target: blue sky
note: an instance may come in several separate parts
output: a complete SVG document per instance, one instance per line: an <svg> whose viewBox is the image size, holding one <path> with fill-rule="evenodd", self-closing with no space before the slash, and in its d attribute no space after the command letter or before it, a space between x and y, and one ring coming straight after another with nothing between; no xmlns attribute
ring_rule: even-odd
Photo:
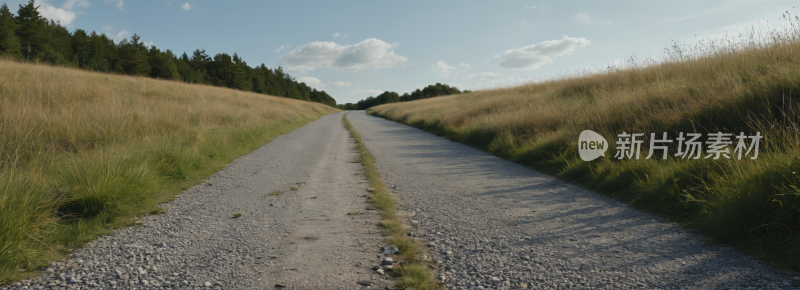
<svg viewBox="0 0 800 290"><path fill-rule="evenodd" d="M791 1L490 1L187 1L148 0L37 0L42 14L67 26L107 34L118 41L137 32L143 41L180 54L202 48L210 55L223 52L237 53L251 66L265 64L271 68L281 66L293 76L313 87L327 91L339 103L354 102L387 90L402 93L439 82L454 85L461 89L483 89L588 68L601 68L632 55L657 57L672 40L692 41L705 37L720 37L727 31L732 36L753 25L759 26L758 19L775 23L784 11L794 12ZM14 14L23 1L6 1Z"/></svg>

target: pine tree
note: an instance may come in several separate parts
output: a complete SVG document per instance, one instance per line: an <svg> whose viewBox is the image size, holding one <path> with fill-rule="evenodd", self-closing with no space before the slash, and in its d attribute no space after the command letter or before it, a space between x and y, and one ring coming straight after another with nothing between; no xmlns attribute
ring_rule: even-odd
<svg viewBox="0 0 800 290"><path fill-rule="evenodd" d="M49 40L48 43L49 48L47 49L54 58L53 60L47 59L55 64L62 65L66 65L71 63L70 59L72 59L72 36L67 28L61 25L60 23L50 20L46 28Z"/></svg>
<svg viewBox="0 0 800 290"><path fill-rule="evenodd" d="M162 52L152 45L149 52L149 61L151 69L150 76L154 78L158 78L172 80L177 80L181 78L179 74L176 66L173 61L174 56L172 52L168 49L166 52Z"/></svg>
<svg viewBox="0 0 800 290"><path fill-rule="evenodd" d="M248 70L249 68L246 63L239 57L237 53L234 53L232 60L233 62L233 69L230 82L231 86L229 87L247 91L251 91L253 87L251 82L248 76Z"/></svg>
<svg viewBox="0 0 800 290"><path fill-rule="evenodd" d="M46 27L46 19L42 17L38 10L39 6L35 5L34 0L30 0L26 5L20 5L16 19L18 26L16 33L19 38L22 48L23 46L22 53L26 60L30 61L44 49L48 40L45 29Z"/></svg>
<svg viewBox="0 0 800 290"><path fill-rule="evenodd" d="M0 8L0 54L7 56L13 56L21 59L22 55L20 49L21 48L19 39L16 35L16 30L17 26L13 15L7 5L4 3Z"/></svg>
<svg viewBox="0 0 800 290"><path fill-rule="evenodd" d="M137 34L133 34L130 41L124 39L119 46L119 54L122 68L125 73L132 75L149 76L151 69L149 62L149 52L143 43L139 42L140 38Z"/></svg>

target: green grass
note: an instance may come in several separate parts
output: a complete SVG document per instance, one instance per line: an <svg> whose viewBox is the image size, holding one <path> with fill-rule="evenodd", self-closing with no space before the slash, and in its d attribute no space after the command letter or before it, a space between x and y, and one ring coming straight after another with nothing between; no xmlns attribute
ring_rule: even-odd
<svg viewBox="0 0 800 290"><path fill-rule="evenodd" d="M298 190L298 188L296 187L290 187L290 189L294 191Z"/></svg>
<svg viewBox="0 0 800 290"><path fill-rule="evenodd" d="M0 92L0 177L0 285L33 276L36 270L68 255L71 248L79 247L100 235L110 233L109 229L135 225L133 217L164 212L156 205L172 200L175 195L203 180L233 160L292 130L337 110L323 105L220 88L135 77L111 75L42 65L24 64L0 60Z"/></svg>
<svg viewBox="0 0 800 290"><path fill-rule="evenodd" d="M631 59L630 65L599 71L588 70L554 79L520 83L509 87L476 91L472 93L372 107L369 113L407 124L486 151L500 157L523 164L663 215L689 227L702 230L712 240L728 243L760 257L800 271L800 109L800 20L777 27L753 30L728 39L704 40L696 44L674 43L663 59ZM759 131L763 137L757 160L750 160L749 155L742 160L683 159L672 156L666 160L644 159L648 152L649 133L645 139L641 160L620 160L613 158L618 134L623 132L654 133L668 132L672 140L681 132L705 134L717 132L752 135ZM606 157L589 162L579 160L577 142L581 130L592 130L604 136L610 142ZM675 155L676 142L671 145L670 155Z"/></svg>
<svg viewBox="0 0 800 290"><path fill-rule="evenodd" d="M233 215L233 218L238 218L242 216L242 214L241 213L237 213Z"/></svg>
<svg viewBox="0 0 800 290"><path fill-rule="evenodd" d="M347 119L345 114L342 119L348 130L354 138L360 154L361 162L365 168L365 174L369 182L369 186L374 189L371 193L373 206L381 211L382 217L380 224L384 229L384 234L388 236L388 241L399 249L400 263L392 270L400 279L396 287L415 289L440 289L443 285L436 281L433 274L427 269L419 257L425 251L421 243L407 236L403 226L402 221L397 214L397 205L395 200L389 193L388 187L381 181L379 172L374 163L374 156L370 154L363 142L361 136Z"/></svg>
<svg viewBox="0 0 800 290"><path fill-rule="evenodd" d="M270 193L266 194L269 196L274 196L283 194L283 192L279 191L275 191Z"/></svg>

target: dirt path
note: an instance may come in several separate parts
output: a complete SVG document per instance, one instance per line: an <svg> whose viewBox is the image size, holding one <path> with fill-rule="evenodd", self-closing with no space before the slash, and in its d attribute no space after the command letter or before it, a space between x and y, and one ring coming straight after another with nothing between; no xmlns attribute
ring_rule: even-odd
<svg viewBox="0 0 800 290"><path fill-rule="evenodd" d="M378 264L381 238L378 212L366 209L367 183L363 175L353 140L344 127L340 113L330 115L276 138L270 143L235 161L208 179L207 183L192 187L169 203L162 205L167 213L144 218L142 226L122 229L94 241L84 249L75 251L69 261L49 267L41 278L21 282L15 289L28 285L30 289L51 288L85 289L174 288L188 286L231 289L272 289L277 283L289 289L359 289L358 280L371 280L380 288L393 285L386 277L377 274L369 268ZM233 219L234 213L241 213L241 217ZM282 194L268 195L279 190Z"/></svg>
<svg viewBox="0 0 800 290"><path fill-rule="evenodd" d="M348 113L348 119L362 136L386 182L393 190L419 225L417 233L434 244L430 248L437 260L441 261L440 270L448 287L454 289L520 288L551 289L794 289L800 280L794 272L777 269L728 247L708 243L703 236L690 233L678 226L614 200L475 149L408 126L358 112Z"/></svg>

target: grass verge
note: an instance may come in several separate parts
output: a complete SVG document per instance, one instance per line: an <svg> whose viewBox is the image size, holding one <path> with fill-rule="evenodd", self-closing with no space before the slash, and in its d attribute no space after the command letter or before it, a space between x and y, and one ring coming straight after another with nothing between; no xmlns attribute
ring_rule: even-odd
<svg viewBox="0 0 800 290"><path fill-rule="evenodd" d="M215 87L137 77L112 75L81 70L0 60L0 285L36 275L36 270L68 255L71 249L80 247L97 236L110 233L110 229L136 224L133 217L163 212L157 205L171 200L179 193L225 167L230 162L271 141L274 137L291 131L337 109L325 105Z"/></svg>
<svg viewBox="0 0 800 290"><path fill-rule="evenodd" d="M384 229L384 234L388 236L388 241L399 249L400 263L393 271L399 278L399 282L394 286L403 288L418 289L440 289L441 285L435 279L433 274L425 266L419 257L425 250L421 244L408 236L402 226L402 222L397 213L397 206L386 185L381 181L379 172L374 163L374 156L370 154L363 142L360 135L351 124L344 114L342 119L348 130L355 139L370 187L374 188L372 194L374 206L381 211L382 217L380 224Z"/></svg>
<svg viewBox="0 0 800 290"><path fill-rule="evenodd" d="M747 31L731 38L703 40L695 44L676 42L668 47L662 60L629 58L628 65L568 75L548 80L522 83L502 88L481 90L471 93L372 107L371 114L410 125L483 150L511 161L523 164L671 218L687 227L700 229L713 241L724 242L742 249L751 254L800 271L800 53L800 20L796 17L778 27ZM587 163L579 158L578 137L583 130L593 130L608 140L606 156ZM614 158L622 132L644 134L640 159ZM697 160L678 156L678 135L699 132L703 154ZM724 146L731 158L711 159L709 133L732 133L730 145ZM742 155L739 161L735 152L740 132L753 137L758 131L762 137L757 158L753 152ZM664 131L672 141L666 159L662 160L662 151L655 150L655 158L647 159L652 132L659 140Z"/></svg>

